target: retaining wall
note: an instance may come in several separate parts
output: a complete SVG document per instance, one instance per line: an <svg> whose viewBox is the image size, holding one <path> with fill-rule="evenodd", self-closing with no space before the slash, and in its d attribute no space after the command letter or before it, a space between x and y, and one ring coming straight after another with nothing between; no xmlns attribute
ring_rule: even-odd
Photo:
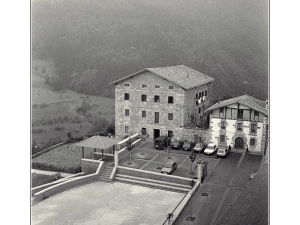
<svg viewBox="0 0 300 225"><path fill-rule="evenodd" d="M47 198L56 194L78 186L92 182L97 180L103 168L104 161L99 161L98 167L95 173L87 175L80 177L75 177L74 179L63 182L52 186L45 189L34 194L34 201L35 203L41 201L46 198Z"/></svg>
<svg viewBox="0 0 300 225"><path fill-rule="evenodd" d="M69 142L65 141L64 141L62 142L52 146L37 153L33 155L32 154L32 158L36 157L52 149L62 145Z"/></svg>
<svg viewBox="0 0 300 225"><path fill-rule="evenodd" d="M82 172L84 172L86 174L90 174L95 173L99 165L100 160L85 159L81 159L81 164Z"/></svg>
<svg viewBox="0 0 300 225"><path fill-rule="evenodd" d="M129 175L132 176L139 177L143 178L156 180L173 183L181 184L186 185L190 185L190 183L191 179L177 176L164 174L154 172L131 168L119 166L117 168L117 174Z"/></svg>
<svg viewBox="0 0 300 225"><path fill-rule="evenodd" d="M66 181L72 178L82 176L86 173L80 172L82 173L79 173L65 177L53 182L45 184L35 187L31 189L31 194L33 195L38 192L42 190L55 185Z"/></svg>

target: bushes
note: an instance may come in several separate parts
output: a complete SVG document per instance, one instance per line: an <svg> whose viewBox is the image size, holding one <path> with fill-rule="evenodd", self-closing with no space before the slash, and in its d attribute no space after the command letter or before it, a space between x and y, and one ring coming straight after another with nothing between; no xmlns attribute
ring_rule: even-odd
<svg viewBox="0 0 300 225"><path fill-rule="evenodd" d="M40 108L43 108L48 106L48 104L42 103L40 106Z"/></svg>
<svg viewBox="0 0 300 225"><path fill-rule="evenodd" d="M56 166L51 164L42 163L38 162L32 162L32 168L35 169L45 170L58 172L75 173L73 174L82 172L81 166L65 167Z"/></svg>
<svg viewBox="0 0 300 225"><path fill-rule="evenodd" d="M46 132L45 131L45 129L37 128L33 128L32 131L33 134L40 133Z"/></svg>
<svg viewBox="0 0 300 225"><path fill-rule="evenodd" d="M60 126L57 126L53 128L55 129L53 130L57 131L61 131L65 130L65 127Z"/></svg>

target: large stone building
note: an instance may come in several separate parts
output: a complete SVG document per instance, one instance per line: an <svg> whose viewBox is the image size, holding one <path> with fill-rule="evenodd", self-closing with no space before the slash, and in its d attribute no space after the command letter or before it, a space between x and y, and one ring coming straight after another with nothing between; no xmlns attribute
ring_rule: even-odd
<svg viewBox="0 0 300 225"><path fill-rule="evenodd" d="M211 83L215 79L183 65L169 67L151 68L150 67L110 83L115 85L115 130L116 136L125 136L134 133L141 133L142 130L146 131L150 138L155 138L162 135L175 136L178 129L190 125L199 125L203 120L203 115L205 110L210 103L211 89Z"/></svg>
<svg viewBox="0 0 300 225"><path fill-rule="evenodd" d="M268 112L266 103L246 94L241 96L222 101L215 104L205 111L210 115L210 127L209 131L210 141L211 142L221 147L227 148L229 145L235 149L249 150L249 152L264 153L266 145L268 132L267 133L268 126L267 122Z"/></svg>

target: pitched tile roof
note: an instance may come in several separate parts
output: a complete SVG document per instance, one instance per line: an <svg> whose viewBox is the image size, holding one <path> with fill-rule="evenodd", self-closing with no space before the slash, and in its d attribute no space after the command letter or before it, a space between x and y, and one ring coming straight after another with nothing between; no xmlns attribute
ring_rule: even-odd
<svg viewBox="0 0 300 225"><path fill-rule="evenodd" d="M265 103L253 97L246 94L241 96L240 96L225 100L215 104L206 110L207 112L212 110L230 105L236 103L242 104L251 108L264 114L268 115L268 112L265 107Z"/></svg>
<svg viewBox="0 0 300 225"><path fill-rule="evenodd" d="M173 83L178 85L186 90L209 83L215 80L215 79L208 76L184 65L177 65L179 66L165 67L151 68L147 68L112 82L109 84L115 84L119 82L140 74L148 71L157 75Z"/></svg>
<svg viewBox="0 0 300 225"><path fill-rule="evenodd" d="M77 146L83 147L87 147L101 149L105 149L109 148L114 145L121 141L118 139L108 137L98 136L93 136L89 138L75 144Z"/></svg>
<svg viewBox="0 0 300 225"><path fill-rule="evenodd" d="M239 224L268 225L268 164L263 165L254 177L231 205L220 218L215 225Z"/></svg>

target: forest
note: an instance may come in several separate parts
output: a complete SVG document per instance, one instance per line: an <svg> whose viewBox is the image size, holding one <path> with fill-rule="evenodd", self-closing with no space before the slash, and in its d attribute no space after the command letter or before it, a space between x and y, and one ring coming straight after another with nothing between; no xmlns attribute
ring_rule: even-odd
<svg viewBox="0 0 300 225"><path fill-rule="evenodd" d="M57 88L74 90L79 93L109 97L113 97L115 88L107 83L146 68L170 66L183 64L214 78L213 89L213 97L228 95L235 96L246 93L264 101L268 96L268 0L262 0L134 0L33 0L31 4L31 19L32 57L41 59L46 58L51 59L55 66L55 73L45 77L45 82Z"/></svg>

